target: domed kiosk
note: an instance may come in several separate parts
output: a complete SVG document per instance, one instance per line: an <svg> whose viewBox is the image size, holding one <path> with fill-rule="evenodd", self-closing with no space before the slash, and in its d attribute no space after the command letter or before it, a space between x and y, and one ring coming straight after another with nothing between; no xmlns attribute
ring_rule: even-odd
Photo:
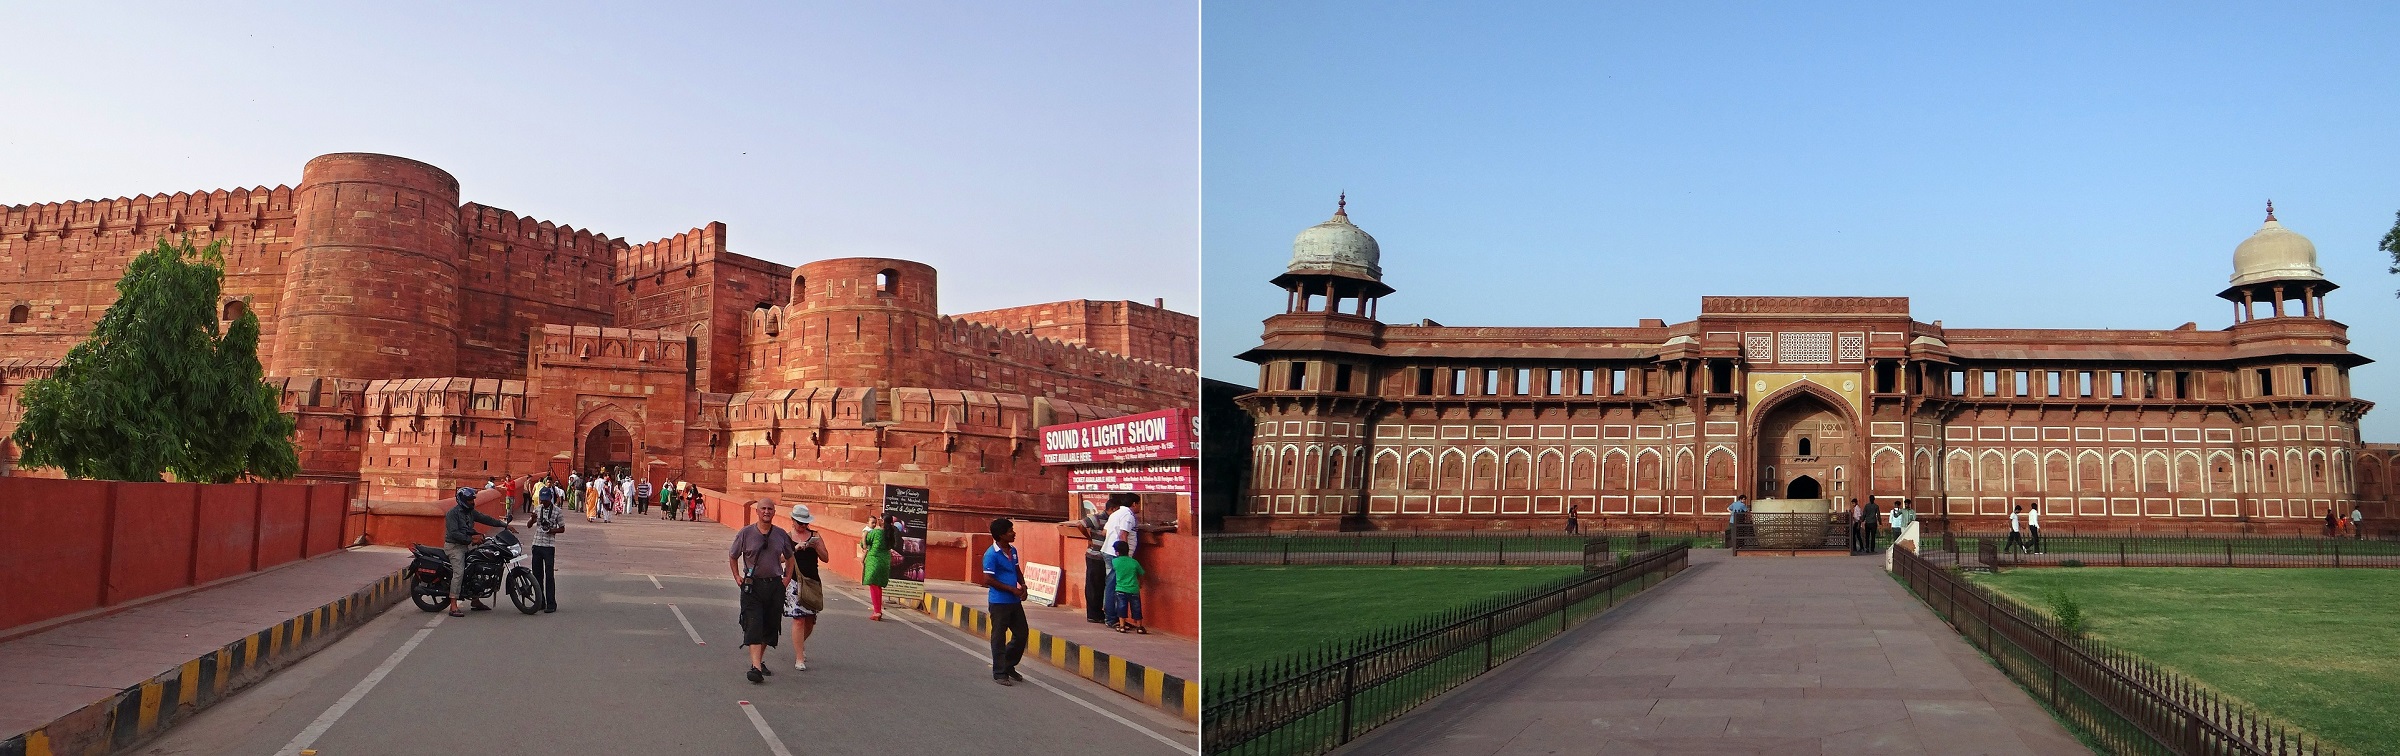
<svg viewBox="0 0 2400 756"><path fill-rule="evenodd" d="M2324 318L2323 295L2339 287L2325 278L2317 262L2316 248L2308 238L2283 226L2276 218L2273 203L2266 204L2266 219L2259 229L2238 245L2234 253L2234 271L2227 288L2218 295L2237 304L2236 324L2257 319L2257 305L2264 303L2271 305L2271 318L2293 317ZM2299 313L2287 313L2284 302L2300 300Z"/></svg>

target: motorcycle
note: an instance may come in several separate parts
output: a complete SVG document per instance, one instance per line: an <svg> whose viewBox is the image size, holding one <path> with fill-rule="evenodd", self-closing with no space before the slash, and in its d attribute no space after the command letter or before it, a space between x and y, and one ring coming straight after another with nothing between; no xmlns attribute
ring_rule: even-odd
<svg viewBox="0 0 2400 756"><path fill-rule="evenodd" d="M544 597L529 565L530 555L513 533L503 529L470 547L466 557L467 572L460 589L460 600L485 600L503 591L520 612L533 615L544 606ZM411 567L411 601L423 611L434 612L448 608L452 569L447 552L439 548L418 544L413 547Z"/></svg>

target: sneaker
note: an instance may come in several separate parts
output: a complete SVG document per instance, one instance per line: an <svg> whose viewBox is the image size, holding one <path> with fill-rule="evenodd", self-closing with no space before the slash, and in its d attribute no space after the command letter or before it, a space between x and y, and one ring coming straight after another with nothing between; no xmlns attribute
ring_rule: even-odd
<svg viewBox="0 0 2400 756"><path fill-rule="evenodd" d="M749 682L756 684L763 682L764 676L764 670L759 667L751 667L746 672L746 676Z"/></svg>
<svg viewBox="0 0 2400 756"><path fill-rule="evenodd" d="M805 662L795 661L795 669L798 671L806 671L808 667Z"/></svg>
<svg viewBox="0 0 2400 756"><path fill-rule="evenodd" d="M771 676L775 673L771 669L764 667L762 663L762 666L758 668L765 676Z"/></svg>
<svg viewBox="0 0 2400 756"><path fill-rule="evenodd" d="M1004 675L999 675L994 677L994 681L998 684L1004 686L1013 686L1017 683L1011 677Z"/></svg>
<svg viewBox="0 0 2400 756"><path fill-rule="evenodd" d="M1025 682L1026 678L1020 673L1013 670L1006 674L1008 679L1015 682Z"/></svg>

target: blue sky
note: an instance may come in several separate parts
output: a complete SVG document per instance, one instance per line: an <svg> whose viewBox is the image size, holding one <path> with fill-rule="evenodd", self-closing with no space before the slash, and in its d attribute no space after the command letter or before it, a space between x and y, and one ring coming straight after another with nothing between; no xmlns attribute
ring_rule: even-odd
<svg viewBox="0 0 2400 756"><path fill-rule="evenodd" d="M925 2L788 4L24 3L10 6L0 56L0 154L0 205L297 182L306 159L333 151L389 152L439 165L459 178L464 199L642 242L724 220L733 251L785 263L852 255L908 257L940 268L944 311L955 312L1075 298L1165 300L1184 312L1197 312L1197 7L1191 3Z"/></svg>
<svg viewBox="0 0 2400 756"><path fill-rule="evenodd" d="M1381 241L1386 281L1399 290L1380 305L1384 321L1490 325L1631 325L1643 317L1690 320L1704 294L1911 296L1915 317L1961 327L2225 328L2233 308L2212 296L2226 285L2232 249L2258 227L2271 197L2284 224L2312 238L2335 291L2327 309L2352 328L2353 350L2385 361L2354 373L2358 394L2391 405L2366 419L2368 440L2400 441L2400 284L2375 246L2400 209L2400 47L2389 43L2400 6L2075 4L1999 8L1948 3L1854 4L1344 4L1210 1L1204 12L1204 373L1248 384L1256 369L1230 356L1256 343L1260 321L1284 303L1272 285L1296 232L1329 216L1337 191L1349 191L1352 218Z"/></svg>

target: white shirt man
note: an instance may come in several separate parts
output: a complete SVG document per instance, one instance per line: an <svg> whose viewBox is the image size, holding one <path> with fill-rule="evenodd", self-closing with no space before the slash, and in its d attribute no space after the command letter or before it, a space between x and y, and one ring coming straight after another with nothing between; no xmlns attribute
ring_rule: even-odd
<svg viewBox="0 0 2400 756"><path fill-rule="evenodd" d="M1114 553L1114 545L1121 541L1125 543L1125 553L1121 556L1131 556L1138 550L1137 519L1132 504L1116 508L1107 518L1103 553Z"/></svg>
<svg viewBox="0 0 2400 756"><path fill-rule="evenodd" d="M2040 540L2040 530L2041 520L2039 504L2035 504L2027 509L2027 524L2030 529L2029 534L2030 538L2028 546L2035 553L2042 553L2043 549Z"/></svg>
<svg viewBox="0 0 2400 756"><path fill-rule="evenodd" d="M636 496L636 483L628 476L618 484L618 505L619 513L631 512L632 504Z"/></svg>

